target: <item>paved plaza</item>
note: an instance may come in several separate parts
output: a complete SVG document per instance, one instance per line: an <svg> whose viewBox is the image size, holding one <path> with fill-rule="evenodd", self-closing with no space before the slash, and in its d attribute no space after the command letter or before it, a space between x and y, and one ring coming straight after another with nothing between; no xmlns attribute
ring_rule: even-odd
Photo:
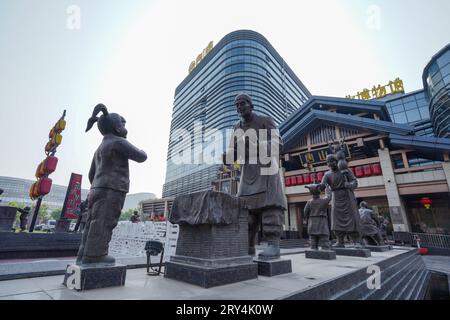
<svg viewBox="0 0 450 320"><path fill-rule="evenodd" d="M284 259L292 259L293 273L271 278L259 276L258 279L207 289L162 277L148 277L144 268L127 270L126 283L124 287L106 288L80 292L67 289L62 285L63 275L3 281L0 282L0 300L25 300L29 299L36 300L104 300L136 300L145 299L156 300L160 299L183 300L264 300L284 299L293 294L343 276L352 272L369 266L401 254L411 249L396 247L393 251L379 253L373 252L371 258L363 258L338 256L338 259L333 261L307 260L304 254L295 254L283 256Z"/></svg>

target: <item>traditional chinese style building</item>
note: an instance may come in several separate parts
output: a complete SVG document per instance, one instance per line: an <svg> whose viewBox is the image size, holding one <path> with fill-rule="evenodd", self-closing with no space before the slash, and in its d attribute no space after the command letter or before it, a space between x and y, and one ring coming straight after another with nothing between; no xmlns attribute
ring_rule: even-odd
<svg viewBox="0 0 450 320"><path fill-rule="evenodd" d="M280 129L285 145L281 160L284 173L285 189L290 209L286 215L286 233L296 237L306 237L303 218L304 207L310 196L304 185L320 180L327 169L325 159L330 150L330 141L345 141L347 157L351 168L358 180L359 186L355 192L358 202L367 201L379 214L388 218L391 223L391 232L414 232L434 234L450 234L450 228L450 132L450 43L437 53L426 66L423 73L424 89L405 94L403 82L398 78L384 86L374 86L372 90L364 89L355 96L349 96L345 98L321 97L314 96L304 105L281 124Z"/></svg>
<svg viewBox="0 0 450 320"><path fill-rule="evenodd" d="M408 124L393 123L385 102L356 100L326 97L313 97L304 107L282 124L280 130L285 143L285 151L282 157L285 180L285 187L289 208L286 218L286 229L304 237L303 210L307 200L311 197L305 185L322 179L324 172L328 170L325 162L330 142L344 140L347 146L347 155L350 168L358 179L359 186L355 193L359 201L366 201L380 214L387 217L392 223L394 231L400 232L423 231L429 233L448 233L450 229L449 196L450 174L450 139L416 135L416 126ZM431 203L428 209L424 206L424 202Z"/></svg>

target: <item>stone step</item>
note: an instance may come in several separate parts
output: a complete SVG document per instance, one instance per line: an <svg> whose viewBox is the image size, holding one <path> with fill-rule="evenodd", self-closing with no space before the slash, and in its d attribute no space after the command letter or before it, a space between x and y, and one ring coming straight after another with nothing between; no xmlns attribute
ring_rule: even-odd
<svg viewBox="0 0 450 320"><path fill-rule="evenodd" d="M423 300L425 296L427 289L429 281L430 276L430 272L426 269L425 269L419 279L415 287L411 290L410 291L406 297L405 300Z"/></svg>
<svg viewBox="0 0 450 320"><path fill-rule="evenodd" d="M411 269L415 265L416 261L417 255L415 255L404 261L401 261L394 266L392 266L388 272L382 273L381 278L382 276L382 281L381 285L383 290L376 290L371 292L365 299L370 300L381 300L385 298L393 289L392 288L396 286Z"/></svg>
<svg viewBox="0 0 450 320"><path fill-rule="evenodd" d="M415 270L414 274L408 280L399 291L398 289L394 298L393 296L393 300L404 300L407 295L412 291L417 284L418 281L420 281L422 275L424 271L425 270L419 269L420 270Z"/></svg>
<svg viewBox="0 0 450 320"><path fill-rule="evenodd" d="M286 249L291 248L304 248L309 247L309 240L305 239L282 239L280 242L280 248Z"/></svg>
<svg viewBox="0 0 450 320"><path fill-rule="evenodd" d="M409 266L409 270L405 270L404 274L394 283L393 284L391 289L384 295L382 299L385 300L397 300L401 293L402 289L407 288L410 284L418 275L417 275L421 270L417 266L417 261L414 262L414 263Z"/></svg>
<svg viewBox="0 0 450 320"><path fill-rule="evenodd" d="M333 299L340 300L344 300L367 299L377 291L369 290L367 287L367 280L369 276L368 274L364 272L359 279L355 277L352 280L355 285L331 298ZM381 266L381 287L385 286L385 282L387 281L407 267L410 262L414 260L414 256L409 255L398 261L394 261L392 264L385 266ZM385 281L382 279L389 279Z"/></svg>

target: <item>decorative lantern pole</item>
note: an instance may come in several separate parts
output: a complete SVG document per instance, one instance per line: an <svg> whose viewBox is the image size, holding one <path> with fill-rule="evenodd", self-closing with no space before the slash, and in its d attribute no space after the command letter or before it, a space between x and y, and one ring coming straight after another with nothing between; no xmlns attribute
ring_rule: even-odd
<svg viewBox="0 0 450 320"><path fill-rule="evenodd" d="M46 159L38 165L36 172L36 177L38 180L30 187L30 198L33 200L37 199L37 201L30 226L29 232L33 232L35 227L36 222L42 201L43 197L51 191L52 181L48 176L56 170L58 159L54 156L57 150L57 147L61 144L62 140L61 132L65 129L66 125L65 117L66 115L66 110L64 110L63 116L60 118L51 130L49 134L49 140L46 145L45 148Z"/></svg>

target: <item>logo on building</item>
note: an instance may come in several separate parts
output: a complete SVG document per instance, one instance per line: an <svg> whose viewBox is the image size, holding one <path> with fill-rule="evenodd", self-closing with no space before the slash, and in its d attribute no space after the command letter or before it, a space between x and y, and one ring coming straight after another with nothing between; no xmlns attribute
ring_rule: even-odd
<svg viewBox="0 0 450 320"><path fill-rule="evenodd" d="M189 66L189 73L191 73L195 68L205 57L213 48L213 42L212 40L204 50L197 56L196 60L192 61Z"/></svg>
<svg viewBox="0 0 450 320"><path fill-rule="evenodd" d="M379 84L376 86L375 84L371 90L365 88L360 92L358 91L356 95L347 95L346 98L351 99L369 100L374 99L379 99L387 96L388 95L400 93L405 93L403 81L399 78L397 78L393 81L389 81L389 83L383 86ZM389 94L388 92L389 89Z"/></svg>

